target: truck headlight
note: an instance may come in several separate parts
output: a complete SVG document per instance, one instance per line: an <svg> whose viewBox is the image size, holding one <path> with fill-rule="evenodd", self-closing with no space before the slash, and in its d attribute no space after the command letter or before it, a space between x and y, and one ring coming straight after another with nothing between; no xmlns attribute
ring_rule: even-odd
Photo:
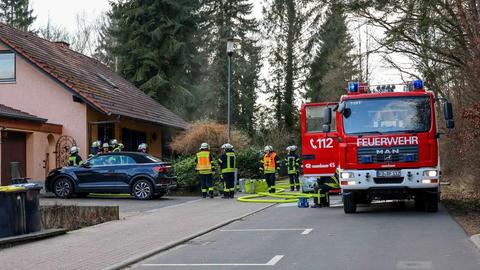
<svg viewBox="0 0 480 270"><path fill-rule="evenodd" d="M423 176L434 177L436 177L438 174L437 170L427 170L423 172Z"/></svg>
<svg viewBox="0 0 480 270"><path fill-rule="evenodd" d="M350 172L342 172L341 174L341 178L344 179L354 178L354 174Z"/></svg>

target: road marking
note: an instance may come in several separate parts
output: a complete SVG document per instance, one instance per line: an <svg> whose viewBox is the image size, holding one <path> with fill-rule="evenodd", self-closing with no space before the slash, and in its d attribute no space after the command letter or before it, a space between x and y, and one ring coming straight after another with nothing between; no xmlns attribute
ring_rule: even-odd
<svg viewBox="0 0 480 270"><path fill-rule="evenodd" d="M306 229L300 234L305 235L306 235L310 233L313 229Z"/></svg>
<svg viewBox="0 0 480 270"><path fill-rule="evenodd" d="M147 266L145 267L152 266L154 267L159 266L174 266L172 267L179 266L274 266L285 256L283 255L276 255L270 260L266 263L213 263L193 264L143 264L140 266Z"/></svg>
<svg viewBox="0 0 480 270"><path fill-rule="evenodd" d="M431 261L398 261L396 267L396 269L407 270L426 270L433 269L433 266Z"/></svg>
<svg viewBox="0 0 480 270"><path fill-rule="evenodd" d="M301 235L306 235L310 233L310 232L314 230L311 228L286 228L282 229L278 228L273 228L269 229L230 229L220 230L223 232L254 232L273 231L302 231Z"/></svg>

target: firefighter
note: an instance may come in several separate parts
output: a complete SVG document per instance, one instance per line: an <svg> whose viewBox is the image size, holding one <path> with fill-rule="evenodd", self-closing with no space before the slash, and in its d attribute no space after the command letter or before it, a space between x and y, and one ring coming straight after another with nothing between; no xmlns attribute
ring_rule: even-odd
<svg viewBox="0 0 480 270"><path fill-rule="evenodd" d="M288 152L285 159L285 164L287 168L287 173L289 176L290 186L290 190L293 191L296 189L298 191L300 190L299 175L300 159L298 155L296 153L297 147L295 146L288 146L286 149Z"/></svg>
<svg viewBox="0 0 480 270"><path fill-rule="evenodd" d="M209 150L210 148L208 144L205 142L200 145L200 151L196 155L196 170L199 175L202 195L203 198L206 198L207 194L213 199L214 195L213 194L213 175L212 156Z"/></svg>
<svg viewBox="0 0 480 270"><path fill-rule="evenodd" d="M148 152L148 145L145 143L141 143L138 147L137 151L139 152L146 153Z"/></svg>
<svg viewBox="0 0 480 270"><path fill-rule="evenodd" d="M69 162L69 166L77 166L81 165L82 161L82 159L79 153L80 148L76 146L72 146L70 149L70 155L68 160Z"/></svg>
<svg viewBox="0 0 480 270"><path fill-rule="evenodd" d="M234 198L235 184L236 157L233 146L228 143L221 145L223 153L218 160L222 174L222 178L224 182L224 194L223 198L226 199L230 198Z"/></svg>
<svg viewBox="0 0 480 270"><path fill-rule="evenodd" d="M275 183L276 173L278 173L279 169L279 164L278 157L272 146L265 146L264 151L263 159L260 161L261 165L260 170L263 171L268 186L269 192L270 193L275 193Z"/></svg>
<svg viewBox="0 0 480 270"><path fill-rule="evenodd" d="M330 200L329 196L330 194L330 190L334 189L338 189L340 188L338 178L338 171L337 169L337 173L329 178L327 177L321 177L317 180L317 184L314 189L316 193L317 194L313 197L314 199L314 205L311 207L315 208L328 207L330 206Z"/></svg>
<svg viewBox="0 0 480 270"><path fill-rule="evenodd" d="M102 153L110 153L110 145L108 143L104 143L102 146Z"/></svg>
<svg viewBox="0 0 480 270"><path fill-rule="evenodd" d="M91 152L89 156L87 157L91 158L95 156L96 155L101 152L101 141L94 141L92 144L91 148Z"/></svg>
<svg viewBox="0 0 480 270"><path fill-rule="evenodd" d="M111 147L113 148L112 152L119 152L123 151L124 147L125 146L121 143L118 143L115 148Z"/></svg>
<svg viewBox="0 0 480 270"><path fill-rule="evenodd" d="M115 139L111 139L110 142L110 151L108 152L113 152L118 146L118 141Z"/></svg>

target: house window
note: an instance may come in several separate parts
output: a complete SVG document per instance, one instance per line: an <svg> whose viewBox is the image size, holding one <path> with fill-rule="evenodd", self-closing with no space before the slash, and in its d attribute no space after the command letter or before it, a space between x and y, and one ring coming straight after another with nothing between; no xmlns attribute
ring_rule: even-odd
<svg viewBox="0 0 480 270"><path fill-rule="evenodd" d="M13 52L9 51L0 51L0 82L10 82L15 81L16 77L15 66L16 65L15 60L15 55Z"/></svg>

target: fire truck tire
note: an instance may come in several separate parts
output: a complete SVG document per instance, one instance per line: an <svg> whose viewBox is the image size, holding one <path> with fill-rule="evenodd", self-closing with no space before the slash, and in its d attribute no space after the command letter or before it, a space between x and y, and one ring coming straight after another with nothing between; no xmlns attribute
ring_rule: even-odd
<svg viewBox="0 0 480 270"><path fill-rule="evenodd" d="M354 194L352 193L345 193L347 194L343 194L343 199L344 211L346 214L355 213L356 213L356 210L357 206L354 198Z"/></svg>
<svg viewBox="0 0 480 270"><path fill-rule="evenodd" d="M427 212L438 212L438 194L436 193L428 193L426 194L425 203L425 208Z"/></svg>
<svg viewBox="0 0 480 270"><path fill-rule="evenodd" d="M425 208L425 200L423 194L416 194L414 198L414 205L416 210L419 211L423 211Z"/></svg>

